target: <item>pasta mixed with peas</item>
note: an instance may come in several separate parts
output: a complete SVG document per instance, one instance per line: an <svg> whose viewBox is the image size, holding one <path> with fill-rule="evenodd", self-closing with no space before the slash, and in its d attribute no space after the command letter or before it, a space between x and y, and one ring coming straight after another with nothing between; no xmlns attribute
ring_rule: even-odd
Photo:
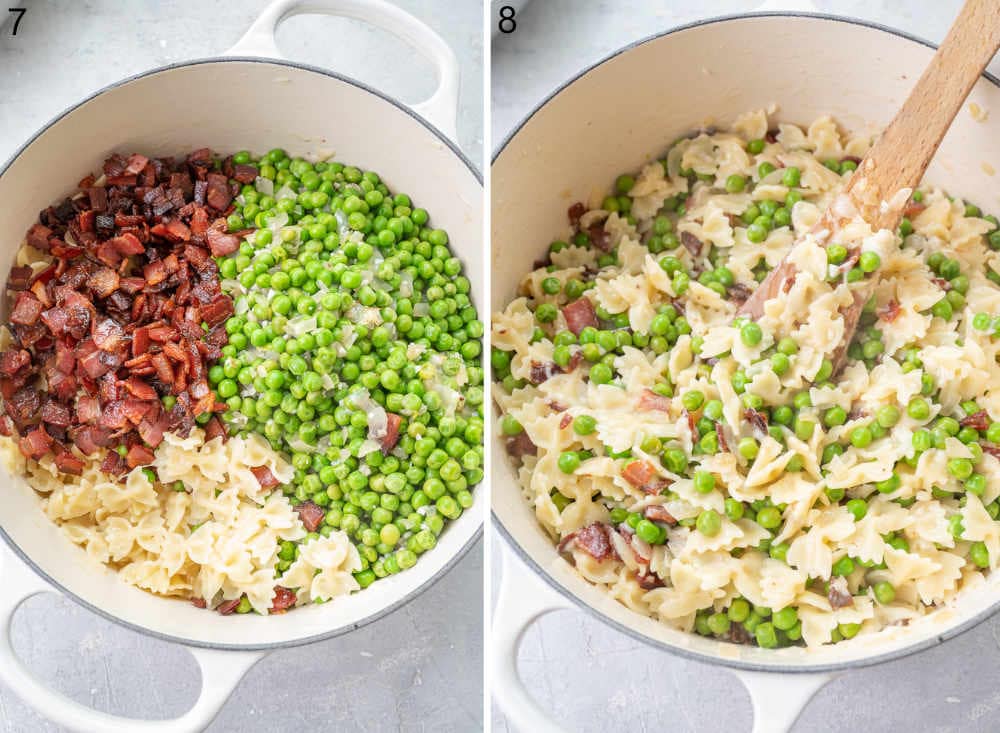
<svg viewBox="0 0 1000 733"><path fill-rule="evenodd" d="M551 244L546 264L523 278L517 298L493 317L491 355L501 432L537 518L582 576L637 612L699 634L769 648L801 644L812 647L878 632L931 612L982 581L1000 557L1000 365L1000 234L996 219L932 186L903 192L887 205L905 207L898 232L873 231L852 211L843 211L843 225L834 233L815 226L869 147L868 138L847 138L828 116L803 129L786 123L771 128L765 110L739 117L728 132L706 132L674 142L664 157L618 179L608 197L570 208L571 238ZM757 286L787 255L796 272L755 320L736 313ZM842 365L834 363L855 294L871 292Z"/></svg>

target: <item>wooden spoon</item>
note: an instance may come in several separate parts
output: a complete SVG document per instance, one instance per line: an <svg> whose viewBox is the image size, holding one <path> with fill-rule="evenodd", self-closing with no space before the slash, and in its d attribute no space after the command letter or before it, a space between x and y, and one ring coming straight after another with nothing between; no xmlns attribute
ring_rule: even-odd
<svg viewBox="0 0 1000 733"><path fill-rule="evenodd" d="M897 114L861 162L842 191L822 216L813 231L826 230L832 234L827 241L834 244L836 231L852 217L844 212L856 211L874 230L885 229L895 232L902 216L902 207L884 207L901 188L913 188L918 184L944 136L972 88L1000 46L1000 0L967 0L943 42ZM738 315L756 320L762 315L765 301L778 296L789 288L796 273L795 267L786 259L770 272L740 309ZM835 371L839 368L853 336L864 305L870 297L876 278L870 276L864 286L855 290L853 305L842 314L845 322L844 338L831 358Z"/></svg>

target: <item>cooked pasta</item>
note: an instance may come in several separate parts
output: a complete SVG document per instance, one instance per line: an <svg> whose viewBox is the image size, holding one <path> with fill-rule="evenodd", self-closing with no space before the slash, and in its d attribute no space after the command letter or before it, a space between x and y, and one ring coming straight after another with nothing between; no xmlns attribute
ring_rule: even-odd
<svg viewBox="0 0 1000 733"><path fill-rule="evenodd" d="M816 646L871 634L941 608L996 567L1000 554L1000 365L1000 235L996 219L932 186L903 192L885 205L904 207L899 231L873 231L838 194L870 142L842 134L829 116L804 127L770 123L765 110L741 116L729 131L701 133L674 143L663 158L618 178L609 196L570 208L571 237L551 245L547 264L524 277L517 297L492 319L492 357L499 426L537 519L581 575L631 609L682 629L769 648L797 644ZM754 319L737 312L759 283L786 257L796 273ZM860 322L841 368L836 356L852 306L861 310ZM841 221L834 232L818 222L831 205Z"/></svg>
<svg viewBox="0 0 1000 733"><path fill-rule="evenodd" d="M168 433L156 452L153 469L135 468L120 482L100 471L103 455L81 456L86 465L80 476L59 472L51 455L37 461L25 458L13 438L0 436L0 455L11 475L22 475L43 498L43 510L92 558L117 569L124 581L153 593L198 599L213 607L236 609L240 601L263 615L275 609L276 586L295 592L295 604L326 600L360 589L352 573L361 567L358 551L343 531L310 537L283 491L263 488L252 470L266 467L277 481L288 482L294 469L259 436L205 439L204 431L194 428L187 439ZM293 542L304 540L297 557L283 574L278 572L279 553Z"/></svg>

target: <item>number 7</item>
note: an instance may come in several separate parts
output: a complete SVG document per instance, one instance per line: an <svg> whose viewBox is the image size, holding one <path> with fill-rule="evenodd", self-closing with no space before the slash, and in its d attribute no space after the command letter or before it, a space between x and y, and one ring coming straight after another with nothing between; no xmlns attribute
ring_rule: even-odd
<svg viewBox="0 0 1000 733"><path fill-rule="evenodd" d="M17 14L17 18L14 22L12 32L12 36L16 36L17 34L20 23L24 16L26 12L26 8L8 8L9 12Z"/></svg>

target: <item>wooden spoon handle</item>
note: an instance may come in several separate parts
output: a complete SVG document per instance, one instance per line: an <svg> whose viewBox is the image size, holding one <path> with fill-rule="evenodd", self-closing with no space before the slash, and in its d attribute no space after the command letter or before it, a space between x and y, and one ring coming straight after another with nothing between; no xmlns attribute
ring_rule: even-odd
<svg viewBox="0 0 1000 733"><path fill-rule="evenodd" d="M902 188L917 185L968 94L1000 46L1000 0L967 0L932 61L919 79L896 116L867 154L845 189L864 219L875 229L896 229L901 215L898 210L883 211L881 203L889 200Z"/></svg>

